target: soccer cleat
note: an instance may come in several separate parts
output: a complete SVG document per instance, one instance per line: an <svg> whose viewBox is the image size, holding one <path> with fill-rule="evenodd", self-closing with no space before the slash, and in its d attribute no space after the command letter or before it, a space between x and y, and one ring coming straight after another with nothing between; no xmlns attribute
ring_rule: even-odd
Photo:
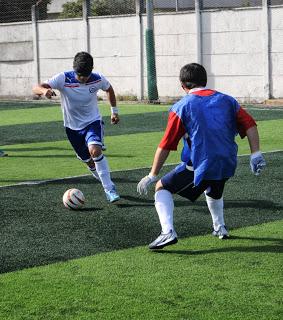
<svg viewBox="0 0 283 320"><path fill-rule="evenodd" d="M0 157L5 157L9 155L6 153L4 152L6 151L0 150Z"/></svg>
<svg viewBox="0 0 283 320"><path fill-rule="evenodd" d="M149 249L161 249L165 247L166 246L176 244L178 241L176 232L174 230L170 230L170 232L165 234L166 233L161 232L157 239L153 241L153 242L149 244Z"/></svg>
<svg viewBox="0 0 283 320"><path fill-rule="evenodd" d="M117 201L120 200L120 197L116 191L114 187L113 189L109 191L105 191L106 197L109 202L112 203Z"/></svg>
<svg viewBox="0 0 283 320"><path fill-rule="evenodd" d="M213 236L218 236L219 239L225 239L229 238L229 236L226 226L219 226L218 230L214 230L212 233Z"/></svg>

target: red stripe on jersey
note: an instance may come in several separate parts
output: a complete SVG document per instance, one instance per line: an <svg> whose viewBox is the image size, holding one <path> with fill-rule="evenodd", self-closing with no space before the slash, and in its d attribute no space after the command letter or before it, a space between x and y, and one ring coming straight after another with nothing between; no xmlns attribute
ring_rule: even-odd
<svg viewBox="0 0 283 320"><path fill-rule="evenodd" d="M89 82L87 82L86 85L89 85L103 81L100 79L95 81Z"/></svg>
<svg viewBox="0 0 283 320"><path fill-rule="evenodd" d="M79 85L66 85L65 83L64 87L74 88L75 87L79 87Z"/></svg>
<svg viewBox="0 0 283 320"><path fill-rule="evenodd" d="M180 140L184 135L186 131L181 119L179 117L175 112L170 112L168 118L167 127L165 131L164 135L159 145L160 148L168 150L177 150L177 147Z"/></svg>
<svg viewBox="0 0 283 320"><path fill-rule="evenodd" d="M215 90L205 89L203 90L201 90L189 93L192 94L202 96L208 96L212 95L216 92Z"/></svg>
<svg viewBox="0 0 283 320"><path fill-rule="evenodd" d="M240 107L236 115L237 127L237 129L241 138L243 139L246 135L246 131L250 128L256 126L256 123L252 116L248 113L241 107Z"/></svg>

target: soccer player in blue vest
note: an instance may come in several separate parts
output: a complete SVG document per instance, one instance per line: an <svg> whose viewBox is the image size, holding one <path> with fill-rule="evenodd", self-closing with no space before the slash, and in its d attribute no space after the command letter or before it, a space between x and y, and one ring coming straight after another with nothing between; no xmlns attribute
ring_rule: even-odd
<svg viewBox="0 0 283 320"><path fill-rule="evenodd" d="M173 105L169 112L168 123L163 137L156 151L150 173L138 182L137 191L141 194L147 194L147 190L150 184L156 181L159 173L171 150L177 150L178 141L183 138L185 143L181 156L181 163L157 182L155 190L155 207L158 214L162 230L159 236L149 245L149 249L161 249L178 241L173 222L173 214L174 206L172 194L177 194L194 202L204 191L207 204L212 217L214 230L212 234L226 240L229 236L224 220L223 201L223 192L226 181L235 174L237 163L237 154L238 148L234 138L238 134L243 138L247 136L251 150L250 163L251 169L254 174L258 175L266 164L259 147L259 136L255 121L238 103L234 98L225 94L205 88L207 81L207 74L205 69L202 65L195 63L190 63L180 69L180 82L187 95Z"/></svg>
<svg viewBox="0 0 283 320"><path fill-rule="evenodd" d="M107 79L101 73L92 72L93 68L93 58L88 52L80 52L75 55L73 63L73 70L59 73L50 79L45 83L38 85L33 88L33 92L38 95L42 95L50 99L55 94L53 90L56 89L60 91L62 112L63 112L64 124L67 136L78 158L86 164L95 178L101 181L103 187L108 201L112 203L120 199L114 184L111 179L108 163L102 152L103 144L103 123L101 115L99 111L97 100L97 93L99 89L106 91L111 107L111 123L116 125L119 121L118 109L116 105L116 97L113 88Z"/></svg>

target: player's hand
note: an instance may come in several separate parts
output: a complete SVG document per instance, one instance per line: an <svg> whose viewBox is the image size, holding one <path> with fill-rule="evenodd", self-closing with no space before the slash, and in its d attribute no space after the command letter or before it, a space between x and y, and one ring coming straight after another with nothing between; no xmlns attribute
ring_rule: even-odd
<svg viewBox="0 0 283 320"><path fill-rule="evenodd" d="M117 114L111 114L111 124L118 124L120 120L119 115Z"/></svg>
<svg viewBox="0 0 283 320"><path fill-rule="evenodd" d="M51 99L52 96L56 96L56 94L52 89L48 88L48 90L47 88L44 94L45 97L49 99Z"/></svg>
<svg viewBox="0 0 283 320"><path fill-rule="evenodd" d="M258 151L256 152L251 154L250 159L250 164L251 170L255 175L259 175L260 173L266 165L265 159L260 151Z"/></svg>
<svg viewBox="0 0 283 320"><path fill-rule="evenodd" d="M145 194L145 196L148 192L148 187L153 183L156 181L157 181L157 177L149 174L150 175L148 175L141 179L137 186L137 191L140 195Z"/></svg>

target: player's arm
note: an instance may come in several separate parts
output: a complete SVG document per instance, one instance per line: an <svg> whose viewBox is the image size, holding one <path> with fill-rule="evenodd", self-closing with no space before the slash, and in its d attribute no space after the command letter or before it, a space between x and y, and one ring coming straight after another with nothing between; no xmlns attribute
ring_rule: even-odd
<svg viewBox="0 0 283 320"><path fill-rule="evenodd" d="M155 153L154 159L153 161L152 168L150 172L149 176L156 177L159 173L165 162L168 157L170 150L159 148L161 147L158 147Z"/></svg>
<svg viewBox="0 0 283 320"><path fill-rule="evenodd" d="M44 96L49 99L51 99L52 96L56 96L55 92L53 90L49 84L43 83L41 84L37 84L39 85L34 86L32 90L34 94L41 96L43 95Z"/></svg>
<svg viewBox="0 0 283 320"><path fill-rule="evenodd" d="M246 135L249 143L251 153L250 160L250 164L251 170L255 175L259 175L262 170L266 165L265 160L260 150L259 135L255 120L242 108L240 108L237 113L237 122L238 132L243 139Z"/></svg>
<svg viewBox="0 0 283 320"><path fill-rule="evenodd" d="M112 124L116 124L120 121L118 111L116 100L116 96L113 88L110 84L110 87L106 90L107 98L111 106L111 122Z"/></svg>
<svg viewBox="0 0 283 320"><path fill-rule="evenodd" d="M186 131L181 120L177 114L173 112L170 112L168 120L168 124L163 137L155 153L155 154L151 170L149 174L143 178L141 180L138 184L137 188L137 192L141 194L147 194L147 190L150 184L156 181L157 177L167 158L171 150L177 150L177 147L180 140L184 135Z"/></svg>
<svg viewBox="0 0 283 320"><path fill-rule="evenodd" d="M249 143L251 154L260 151L259 140L259 135L258 130L256 126L253 126L246 131L246 135Z"/></svg>
<svg viewBox="0 0 283 320"><path fill-rule="evenodd" d="M165 132L161 141L156 151L150 175L154 176L158 175L170 152L170 151L177 150L177 147L180 140L184 135L186 131L181 119L175 112L170 112L169 114L167 126Z"/></svg>

